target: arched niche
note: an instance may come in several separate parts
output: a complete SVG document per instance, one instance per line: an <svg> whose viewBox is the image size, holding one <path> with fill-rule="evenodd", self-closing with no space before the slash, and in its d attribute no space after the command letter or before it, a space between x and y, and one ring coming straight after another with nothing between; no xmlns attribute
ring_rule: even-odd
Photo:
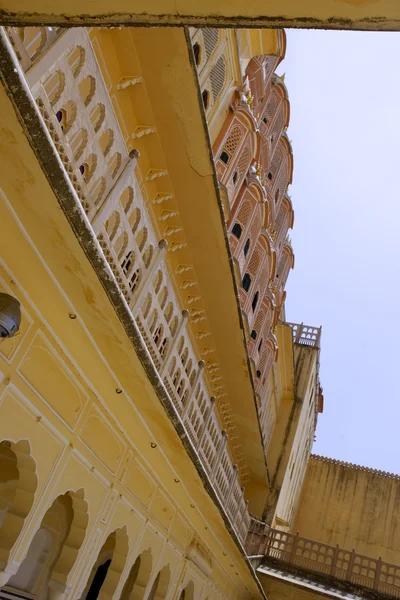
<svg viewBox="0 0 400 600"><path fill-rule="evenodd" d="M125 564L128 551L128 539L126 531L126 527L115 530L109 535L102 547L93 566L83 593L80 600L96 600L100 595L102 600L110 600L113 596Z"/></svg>
<svg viewBox="0 0 400 600"><path fill-rule="evenodd" d="M15 574L8 580L7 585L14 588L36 596L46 595L48 589L57 591L56 595L51 593L50 597L60 597L65 589L68 576L74 564L85 535L88 521L87 505L84 499L83 489L76 492L70 491L57 497L46 512L39 527L30 544L26 555Z"/></svg>
<svg viewBox="0 0 400 600"><path fill-rule="evenodd" d="M152 557L151 550L148 549L142 552L136 559L130 571L122 592L120 600L144 600L146 589L150 579L152 568Z"/></svg>
<svg viewBox="0 0 400 600"><path fill-rule="evenodd" d="M169 565L165 565L158 573L152 585L150 592L148 596L148 600L164 600L167 596L170 580L170 570Z"/></svg>
<svg viewBox="0 0 400 600"><path fill-rule="evenodd" d="M21 532L25 520L33 504L34 496L37 486L36 465L30 453L29 441L21 440L15 443L4 439L0 444L0 569L4 569L7 564L10 552Z"/></svg>

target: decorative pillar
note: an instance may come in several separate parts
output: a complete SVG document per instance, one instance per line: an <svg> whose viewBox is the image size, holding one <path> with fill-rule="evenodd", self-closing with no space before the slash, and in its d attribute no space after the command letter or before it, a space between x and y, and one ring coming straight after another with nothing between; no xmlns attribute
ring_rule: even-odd
<svg viewBox="0 0 400 600"><path fill-rule="evenodd" d="M131 302L131 308L133 312L134 316L136 316L139 310L142 303L145 298L154 279L156 273L164 256L167 246L167 242L164 238L158 242L158 251L157 255L154 260L152 265L143 281L142 285L139 284L138 290L136 294L134 292Z"/></svg>
<svg viewBox="0 0 400 600"><path fill-rule="evenodd" d="M182 312L182 318L175 335L165 354L164 358L163 365L160 370L160 376L162 379L167 371L169 362L172 354L175 349L177 341L181 335L182 331L189 316L189 311L185 309Z"/></svg>

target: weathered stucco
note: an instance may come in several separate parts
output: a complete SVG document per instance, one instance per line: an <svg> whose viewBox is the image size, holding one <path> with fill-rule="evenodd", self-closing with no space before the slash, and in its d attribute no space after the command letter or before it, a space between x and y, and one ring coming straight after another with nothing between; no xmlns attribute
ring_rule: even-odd
<svg viewBox="0 0 400 600"><path fill-rule="evenodd" d="M355 549L358 553L377 558L381 557L383 561L400 564L400 477L353 465L348 465L334 460L312 457L309 462L297 516L293 529L302 536L332 545L337 544L343 548Z"/></svg>
<svg viewBox="0 0 400 600"><path fill-rule="evenodd" d="M38 0L29 3L25 0L2 0L0 19L5 24L35 24L85 25L94 24L98 26L116 24L145 25L208 25L238 27L293 27L337 29L384 30L400 30L400 3L396 0L270 0L252 0L252 2L228 2L224 0L206 0L200 3L196 0L137 0L134 4L129 0L115 0L112 4L106 0L74 0L56 5L48 0Z"/></svg>

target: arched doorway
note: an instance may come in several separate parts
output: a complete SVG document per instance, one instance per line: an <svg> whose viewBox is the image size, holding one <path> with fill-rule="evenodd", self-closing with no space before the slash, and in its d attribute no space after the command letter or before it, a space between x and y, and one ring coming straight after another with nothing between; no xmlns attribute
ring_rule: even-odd
<svg viewBox="0 0 400 600"><path fill-rule="evenodd" d="M147 586L151 577L152 565L152 555L150 550L144 550L136 559L131 569L123 589L120 600L143 600Z"/></svg>
<svg viewBox="0 0 400 600"><path fill-rule="evenodd" d="M84 591L80 600L96 600L101 592L102 599L110 598L111 599L118 584L121 573L124 567L128 550L128 540L126 532L126 527L113 532L108 536L99 553L96 561L93 566Z"/></svg>
<svg viewBox="0 0 400 600"><path fill-rule="evenodd" d="M39 527L32 540L25 558L20 565L18 571L7 582L7 586L38 596L45 594L54 577L58 590L62 592L71 569L76 559L80 547L83 541L88 520L86 503L83 499L83 489L76 492L68 492L56 498L45 514Z"/></svg>
<svg viewBox="0 0 400 600"><path fill-rule="evenodd" d="M191 580L182 591L180 595L179 600L194 600L194 584L192 580Z"/></svg>
<svg viewBox="0 0 400 600"><path fill-rule="evenodd" d="M35 471L35 462L31 456L29 443L25 440L14 442L3 440L0 444L0 569L7 565L9 555L22 529L24 521L32 506L37 485L37 479Z"/></svg>
<svg viewBox="0 0 400 600"><path fill-rule="evenodd" d="M163 600L166 598L170 581L170 570L168 564L160 570L155 579L148 597L148 600Z"/></svg>

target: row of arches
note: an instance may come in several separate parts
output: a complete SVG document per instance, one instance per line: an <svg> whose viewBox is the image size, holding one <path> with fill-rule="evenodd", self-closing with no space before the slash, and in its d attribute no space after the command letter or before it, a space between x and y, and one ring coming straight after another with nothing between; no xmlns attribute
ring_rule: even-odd
<svg viewBox="0 0 400 600"><path fill-rule="evenodd" d="M256 381L256 390L261 393L267 384L269 371L276 352L276 344L271 331L280 311L284 297L284 288L290 267L293 266L293 253L286 237L288 229L293 226L293 211L290 199L285 193L290 180L293 166L291 146L283 130L289 119L289 106L286 89L282 80L273 75L273 64L278 60L275 56L271 62L265 57L257 57L248 64L246 85L250 85L251 101L237 103L233 115L228 117L225 128L214 148L217 172L220 182L226 186L231 206L231 215L227 225L231 250L238 268L240 279L240 301L249 326L248 350L255 367ZM246 161L245 174L236 190L235 185L242 174L238 165ZM258 114L253 118L255 106Z"/></svg>
<svg viewBox="0 0 400 600"><path fill-rule="evenodd" d="M12 548L21 533L24 521L32 509L37 485L34 460L30 455L29 443L25 440L16 441L4 440L0 442L0 551L2 571L0 571L0 588L15 590L20 597L53 598L62 598L71 572L77 562L79 552L86 537L89 517L83 489L70 490L56 497L47 509L31 539L24 558L13 574L6 567ZM163 600L171 595L171 572L169 563L161 565L154 564L151 548L141 551L127 571L127 560L129 553L129 541L126 526L111 532L94 555L84 588L80 594L80 600L112 599L123 573L128 571L119 600ZM194 583L190 579L179 593L179 600L194 600Z"/></svg>
<svg viewBox="0 0 400 600"><path fill-rule="evenodd" d="M57 131L62 142L70 150L66 157L73 166L80 185L84 186L86 196L93 212L99 208L107 192L115 182L123 167L126 150L106 88L93 51L87 31L82 28L75 37L72 44L66 45L67 49L62 53L53 66L36 85L37 92L46 97L47 111L53 113L55 122L58 126Z"/></svg>

